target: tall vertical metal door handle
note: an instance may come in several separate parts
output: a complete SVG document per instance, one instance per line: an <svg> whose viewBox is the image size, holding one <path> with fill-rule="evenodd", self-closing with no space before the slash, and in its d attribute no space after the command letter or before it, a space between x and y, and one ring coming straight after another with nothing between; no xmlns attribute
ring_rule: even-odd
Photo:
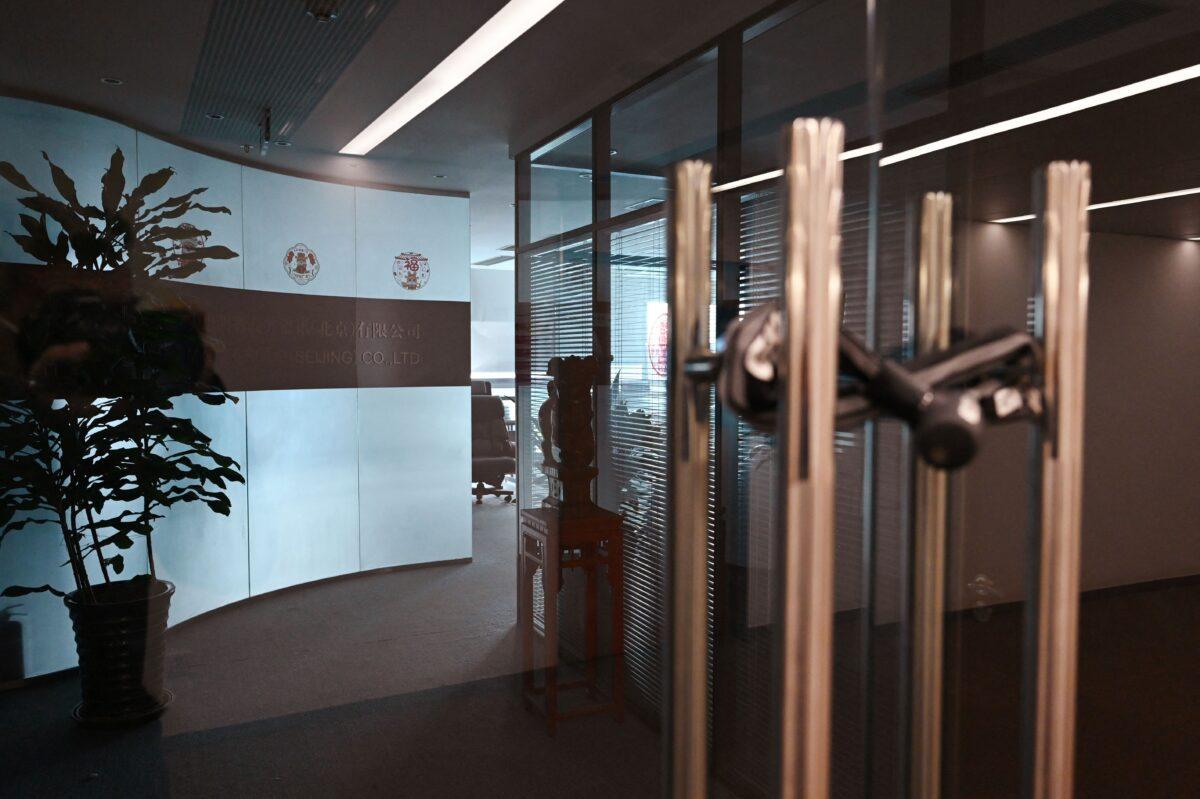
<svg viewBox="0 0 1200 799"><path fill-rule="evenodd" d="M840 230L843 185L841 155L845 136L842 123L829 119L798 119L785 131L783 302L778 429L778 514L782 565L778 592L780 716L780 795L785 798L823 799L829 795L831 738L835 483L834 434L837 397L838 344L841 321Z"/></svg>
<svg viewBox="0 0 1200 799"><path fill-rule="evenodd" d="M670 324L668 385L668 435L670 458L668 477L668 528L670 651L668 659L670 794L677 799L702 799L707 793L707 633L707 491L709 451L708 382L689 373L689 360L707 354L712 258L711 165L698 161L684 161L672 167L668 219L668 304Z"/></svg>

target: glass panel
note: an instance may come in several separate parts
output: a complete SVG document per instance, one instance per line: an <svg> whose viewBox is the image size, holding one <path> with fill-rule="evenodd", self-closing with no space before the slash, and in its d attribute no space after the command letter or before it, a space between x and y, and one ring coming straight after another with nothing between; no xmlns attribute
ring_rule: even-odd
<svg viewBox="0 0 1200 799"><path fill-rule="evenodd" d="M528 202L529 238L521 244L541 241L555 235L580 228L592 223L592 129L589 121L561 135L530 155L530 196Z"/></svg>
<svg viewBox="0 0 1200 799"><path fill-rule="evenodd" d="M614 103L611 120L611 216L616 216L664 202L667 190L666 170L670 165L685 158L714 159L716 146L717 62L715 49L700 55Z"/></svg>
<svg viewBox="0 0 1200 799"><path fill-rule="evenodd" d="M745 30L742 72L742 173L756 174L779 168L780 130L795 118L829 116L841 120L846 127L847 149L861 145L869 134L866 77L867 54L867 4L846 0L839 2L795 3Z"/></svg>
<svg viewBox="0 0 1200 799"><path fill-rule="evenodd" d="M779 563L775 509L775 437L740 421L726 428L722 446L737 450L721 456L731 493L718 504L726 509L725 584L718 588L717 614L728 620L718 628L714 705L720 722L714 729L714 776L752 796L773 795L778 743L773 724L776 712L775 594ZM867 795L881 778L870 772L898 759L895 753L871 757L869 729L888 733L877 749L900 746L890 733L896 719L870 717L876 706L895 712L897 689L893 679L886 702L871 704L873 673L895 674L901 663L894 618L872 617L872 563L876 546L869 517L871 430L862 426L837 432L833 734L831 792L836 796ZM866 135L865 63L868 20L863 3L835 1L791 7L746 30L743 36L741 158L743 176L779 169L783 129L795 116L830 115L846 121L850 143ZM777 181L766 181L723 196L721 202L737 203L729 218L737 220L738 253L735 305L739 316L780 296L783 208ZM842 234L843 326L861 335L870 335L874 325L872 237L876 222L869 190L872 164L866 160L846 161ZM891 636L890 649L879 646L880 629Z"/></svg>
<svg viewBox="0 0 1200 799"><path fill-rule="evenodd" d="M1197 90L1193 67L1200 16L1190 5L1094 1L1057 4L1009 3L943 4L916 15L903 3L887 4L886 81L881 205L912 203L926 190L951 190L955 201L955 338L1002 327L1023 329L1035 322L1031 175L1054 159L1085 159L1092 167L1090 318L1088 323L1075 796L1190 795L1200 786L1200 775L1181 741L1200 728L1187 687L1195 625L1179 621L1195 617L1196 548L1182 531L1195 529L1200 515L1190 483L1200 434L1190 410L1195 379L1197 266L1195 186L1199 185L1191 107ZM1032 683L1036 549L1030 521L1039 478L1027 425L987 430L974 463L952 480L947 574L942 796L1019 795L1027 790L1033 726Z"/></svg>

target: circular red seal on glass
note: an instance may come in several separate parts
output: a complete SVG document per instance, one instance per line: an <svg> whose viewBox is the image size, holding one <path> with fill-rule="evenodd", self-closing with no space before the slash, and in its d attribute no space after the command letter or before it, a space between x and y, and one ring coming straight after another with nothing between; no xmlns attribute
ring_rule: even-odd
<svg viewBox="0 0 1200 799"><path fill-rule="evenodd" d="M312 281L318 274L320 266L316 253L302 243L296 243L288 249L283 260L283 266L288 275L299 285L304 285Z"/></svg>
<svg viewBox="0 0 1200 799"><path fill-rule="evenodd" d="M404 252L394 258L392 269L394 277L399 285L408 290L419 290L427 284L430 273L429 261L427 257L417 252Z"/></svg>
<svg viewBox="0 0 1200 799"><path fill-rule="evenodd" d="M647 354L650 365L655 374L662 376L667 375L668 361L669 333L669 318L667 313L662 313L653 320L647 331Z"/></svg>

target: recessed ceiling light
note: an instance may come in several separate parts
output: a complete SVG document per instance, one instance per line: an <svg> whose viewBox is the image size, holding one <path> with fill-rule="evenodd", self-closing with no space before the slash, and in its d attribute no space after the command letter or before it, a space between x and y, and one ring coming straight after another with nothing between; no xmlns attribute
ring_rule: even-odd
<svg viewBox="0 0 1200 799"><path fill-rule="evenodd" d="M335 6L330 8L309 8L306 12L309 17L320 23L330 23L335 22L338 18L338 11Z"/></svg>
<svg viewBox="0 0 1200 799"><path fill-rule="evenodd" d="M383 113L340 150L342 154L365 155L465 80L557 7L564 0L511 0Z"/></svg>
<svg viewBox="0 0 1200 799"><path fill-rule="evenodd" d="M113 86L119 86L123 84L123 80L113 77L103 77L100 79L102 83Z"/></svg>
<svg viewBox="0 0 1200 799"><path fill-rule="evenodd" d="M276 146L283 147L287 147L291 146L291 141L281 139L274 142Z"/></svg>
<svg viewBox="0 0 1200 799"><path fill-rule="evenodd" d="M447 176L444 174L435 174L434 177L436 179L445 179Z"/></svg>
<svg viewBox="0 0 1200 799"><path fill-rule="evenodd" d="M224 120L224 114L220 113L213 112L206 114L206 117L211 120Z"/></svg>

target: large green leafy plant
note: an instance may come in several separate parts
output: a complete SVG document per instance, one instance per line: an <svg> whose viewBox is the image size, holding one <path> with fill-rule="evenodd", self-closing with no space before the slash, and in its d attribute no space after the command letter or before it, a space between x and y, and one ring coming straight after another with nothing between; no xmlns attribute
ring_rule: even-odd
<svg viewBox="0 0 1200 799"><path fill-rule="evenodd" d="M152 537L155 523L174 505L198 502L223 515L230 514L229 483L244 482L237 462L213 449L211 439L175 407L181 394L190 393L209 406L238 401L235 397L204 382L202 341L190 315L128 298L114 302L75 290L48 297L39 312L25 322L18 338L30 390L12 391L0 403L0 542L22 530L54 530L61 535L79 599L94 602L96 579L109 583L126 570L125 555L139 536L144 540L150 577L156 576ZM58 198L40 192L12 164L0 161L0 176L26 194L18 200L29 212L20 216L23 233L9 233L26 253L49 268L120 273L153 297L145 278L183 278L205 269L208 261L237 257L229 248L204 244L212 233L177 221L191 212L229 214L228 208L205 206L196 201L204 187L152 203L174 174L170 168L152 172L126 192L123 155L118 148L102 178L100 206L81 203L73 180L44 153ZM64 592L46 585L7 587L6 597L47 590L61 596Z"/></svg>

